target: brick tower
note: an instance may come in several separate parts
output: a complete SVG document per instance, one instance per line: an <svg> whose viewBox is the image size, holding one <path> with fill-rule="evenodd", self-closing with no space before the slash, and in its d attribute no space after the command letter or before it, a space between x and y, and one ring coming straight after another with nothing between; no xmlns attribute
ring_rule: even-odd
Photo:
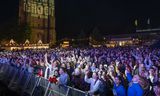
<svg viewBox="0 0 160 96"><path fill-rule="evenodd" d="M30 42L32 43L36 43L40 40L42 40L43 43L50 43L55 44L56 40L55 22L55 13L54 0L20 0L19 5L19 25L22 26L29 26L31 32L30 35Z"/></svg>

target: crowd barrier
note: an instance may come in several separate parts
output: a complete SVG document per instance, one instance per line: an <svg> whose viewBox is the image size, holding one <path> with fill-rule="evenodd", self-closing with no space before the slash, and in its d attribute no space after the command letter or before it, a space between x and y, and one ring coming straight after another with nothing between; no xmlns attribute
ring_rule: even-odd
<svg viewBox="0 0 160 96"><path fill-rule="evenodd" d="M51 83L46 79L42 77L39 77L33 74L28 72L25 70L21 68L18 68L9 64L0 64L0 81L6 85L10 89L16 92L21 96L88 96L87 92L82 91L72 87L68 86L64 86L52 83Z"/></svg>

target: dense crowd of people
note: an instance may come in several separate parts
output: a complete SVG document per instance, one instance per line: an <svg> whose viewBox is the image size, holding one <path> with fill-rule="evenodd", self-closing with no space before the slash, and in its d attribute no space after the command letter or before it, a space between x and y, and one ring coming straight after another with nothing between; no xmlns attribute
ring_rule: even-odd
<svg viewBox="0 0 160 96"><path fill-rule="evenodd" d="M38 76L41 76L59 85L66 85L74 87L83 91L87 91L91 95L110 96L114 95L115 96L160 96L160 82L159 84L160 78L160 49L156 48L152 48L142 46L138 47L122 47L108 48L104 47L98 48L73 48L63 49L59 48L44 50L46 49L40 50L24 50L6 51L0 52L0 64L9 64L14 67L22 69L30 73L32 73Z"/></svg>

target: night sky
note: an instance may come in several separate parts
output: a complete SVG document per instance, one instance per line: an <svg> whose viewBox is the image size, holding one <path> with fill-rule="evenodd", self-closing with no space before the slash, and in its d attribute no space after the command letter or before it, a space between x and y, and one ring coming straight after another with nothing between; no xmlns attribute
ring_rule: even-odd
<svg viewBox="0 0 160 96"><path fill-rule="evenodd" d="M138 21L138 29L148 28L147 21L149 17L150 19L151 25L149 25L153 28L155 28L160 27L160 7L159 5L160 3L153 0L148 1L146 0L131 0L125 1L127 0L55 0L56 8L56 28L58 40L66 37L71 38L75 38L82 32L84 32L87 37L91 33L92 33L93 29L96 27L102 35L118 34L133 33L135 32L134 20L137 19ZM15 13L16 7L18 5L17 0L2 0L0 4L0 13L1 11L0 18L0 23L1 27L10 22L17 13Z"/></svg>

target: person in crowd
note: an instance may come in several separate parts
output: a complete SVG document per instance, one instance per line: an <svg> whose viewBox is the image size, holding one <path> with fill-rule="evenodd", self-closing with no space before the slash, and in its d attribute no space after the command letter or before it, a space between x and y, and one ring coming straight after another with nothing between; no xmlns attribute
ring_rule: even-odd
<svg viewBox="0 0 160 96"><path fill-rule="evenodd" d="M67 86L66 85L68 84L69 80L69 75L67 73L65 68L61 67L59 70L60 77L58 79L58 84L61 85Z"/></svg>
<svg viewBox="0 0 160 96"><path fill-rule="evenodd" d="M140 84L144 92L144 96L149 96L154 92L150 90L150 83L148 79L146 79L148 78L144 76L140 76L139 80L139 84Z"/></svg>
<svg viewBox="0 0 160 96"><path fill-rule="evenodd" d="M154 88L154 95L156 96L160 96L160 83L157 83L156 87L155 85Z"/></svg>
<svg viewBox="0 0 160 96"><path fill-rule="evenodd" d="M148 77L150 81L152 86L157 82L158 82L158 76L157 72L158 74L157 70L159 70L155 67L151 67L149 70L149 76Z"/></svg>
<svg viewBox="0 0 160 96"><path fill-rule="evenodd" d="M45 63L44 61L46 69L45 70L44 78L48 79L51 74L52 69L52 65L50 64L54 61L52 60L49 61L48 58L47 52L44 56ZM52 73L52 75L53 75L53 74Z"/></svg>
<svg viewBox="0 0 160 96"><path fill-rule="evenodd" d="M118 79L116 82L115 78L119 76L121 77L119 85L123 85L127 89L127 93L130 96L137 96L146 95L147 91L151 93L152 91L154 94L154 87L157 86L157 82L160 80L159 75L160 63L159 65L160 59L160 48L152 48L144 46L139 46L137 47L132 46L128 47L122 47L108 48L104 47L96 48L89 47L85 48L71 48L65 49L61 48L47 49L41 49L17 50L0 52L0 67L6 64L18 69L22 70L23 69L27 70L27 72L32 73L38 75L42 78L48 79L50 77L54 76L54 71L58 69L60 75L55 76L59 78L58 84L63 85L70 85L80 89L84 91L89 90L87 86L89 85L90 89L89 93L92 95L99 93L104 86L101 86L101 83L104 85L107 84L107 89L112 90L114 85L117 87L116 84L118 85ZM82 88L79 86L78 86L83 78L84 83ZM80 75L75 71L80 68ZM85 77L88 82L89 79L89 83L87 85L84 79ZM76 74L72 75L73 70ZM108 95L101 95L104 96L111 96L110 94ZM96 81L96 84L94 85L93 81ZM150 83L148 85L148 79ZM150 87L148 91L148 86ZM89 72L89 74L85 74ZM158 94L158 90L156 93ZM100 73L97 75L95 74ZM71 80L70 82L69 77ZM99 87L98 89L97 84Z"/></svg>
<svg viewBox="0 0 160 96"><path fill-rule="evenodd" d="M76 68L72 74L72 81L73 87L78 88L76 89L84 90L84 86L85 88L84 84L85 86L84 79L82 77L81 69L80 68Z"/></svg>
<svg viewBox="0 0 160 96"><path fill-rule="evenodd" d="M100 79L101 83L99 90L100 92L100 96L113 96L112 87L113 86L111 82L111 78L107 75L107 72L103 71Z"/></svg>
<svg viewBox="0 0 160 96"><path fill-rule="evenodd" d="M54 72L53 77L54 75L57 79L59 77L59 73L57 68L55 71L54 69Z"/></svg>
<svg viewBox="0 0 160 96"><path fill-rule="evenodd" d="M121 80L120 77L116 76L114 79L114 83L113 92L114 96L126 96L126 92L125 87L121 84Z"/></svg>
<svg viewBox="0 0 160 96"><path fill-rule="evenodd" d="M91 72L95 72L97 68L95 63L92 63L92 64L91 68L90 66Z"/></svg>
<svg viewBox="0 0 160 96"><path fill-rule="evenodd" d="M142 88L139 83L139 81L140 77L138 75L134 75L131 82L130 82L127 93L128 95L129 96L143 96L144 92Z"/></svg>
<svg viewBox="0 0 160 96"><path fill-rule="evenodd" d="M86 72L84 80L86 80L84 81L90 84L90 90L88 92L91 96L93 95L97 95L100 93L98 92L100 87L101 82L98 77L98 73L94 72L93 73L91 78L88 78L88 72Z"/></svg>

